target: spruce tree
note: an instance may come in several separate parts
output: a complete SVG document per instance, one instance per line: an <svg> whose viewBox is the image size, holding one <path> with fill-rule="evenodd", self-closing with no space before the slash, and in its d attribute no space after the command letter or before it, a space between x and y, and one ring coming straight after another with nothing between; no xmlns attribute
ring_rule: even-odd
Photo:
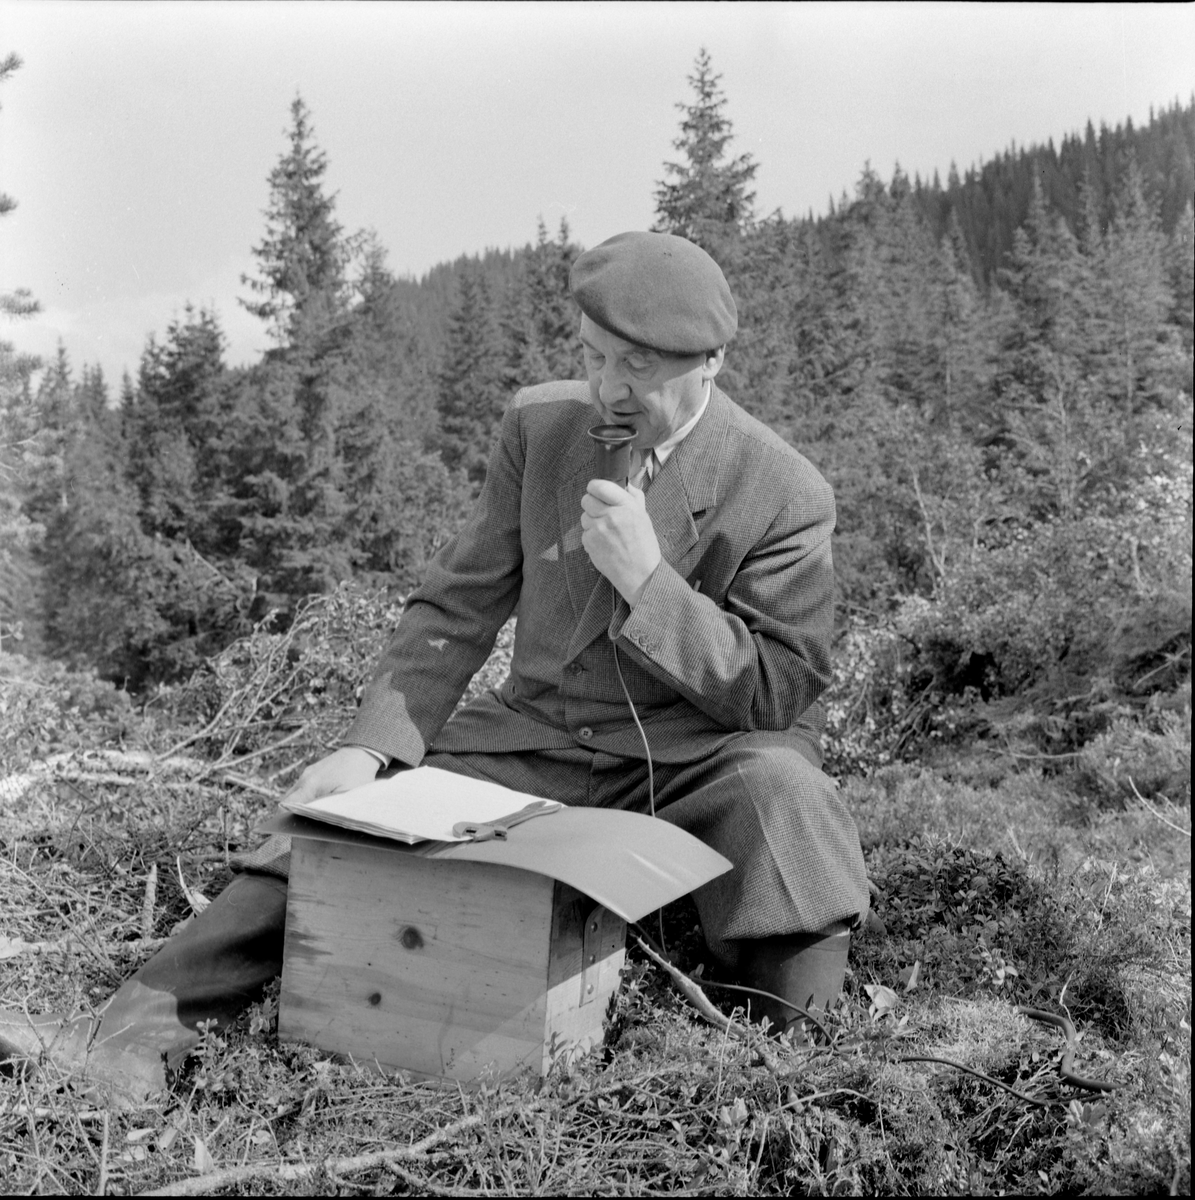
<svg viewBox="0 0 1195 1200"><path fill-rule="evenodd" d="M988 336L982 299L971 272L971 260L957 212L950 212L946 233L939 248L938 276L940 289L937 327L933 334L941 367L940 393L936 407L938 413L961 427L973 428L978 410L984 401L986 370L994 349Z"/></svg>
<svg viewBox="0 0 1195 1200"><path fill-rule="evenodd" d="M1152 412L1142 419L1140 366L1157 360L1143 345L1156 339L1169 302L1168 292L1156 290L1162 275L1162 244L1147 220L1110 231L1097 242L1090 234L1083 239L1093 252L1087 255L1061 215L1048 207L1041 187L1035 187L1027 222L1017 232L1010 266L1003 275L1013 315L1001 345L1001 365L994 379L996 425L991 434L999 480L1019 512L1033 523L1055 523L1066 529L1101 515L1112 520L1122 513L1136 477L1148 468L1148 457L1139 453L1155 422ZM1141 334L1145 321L1153 321L1148 334ZM1146 260L1131 265L1125 255Z"/></svg>
<svg viewBox="0 0 1195 1200"><path fill-rule="evenodd" d="M449 323L448 338L438 382L439 452L449 469L462 469L478 487L484 480L489 452L508 396L504 380L502 345L488 287L479 265L474 263L460 277L458 301Z"/></svg>
<svg viewBox="0 0 1195 1200"><path fill-rule="evenodd" d="M436 427L435 380L428 367L429 355L409 300L385 264L385 251L372 236L366 242L363 270L351 316L350 336L341 350L338 380L344 388L338 432L339 453L345 464L345 507L339 543L351 547L354 576L406 592L419 581L429 559L458 528L472 499L471 487L460 473L450 471L439 456L423 446Z"/></svg>
<svg viewBox="0 0 1195 1200"><path fill-rule="evenodd" d="M266 238L254 250L262 276L243 279L261 299L241 302L249 311L269 322L277 347L238 387L236 423L242 440L236 492L242 540L255 568L267 574L267 587L293 597L330 586L350 573L352 554L339 540L347 507L345 465L337 439L352 389L344 377L344 348L351 335L351 295L346 272L360 239L346 239L334 217L335 200L323 191L327 157L315 144L309 113L300 96L292 103L288 150L271 173Z"/></svg>
<svg viewBox="0 0 1195 1200"><path fill-rule="evenodd" d="M581 248L572 241L567 218L562 216L555 241L549 240L542 218L538 224L536 245L528 262L527 281L535 335L546 365L548 379L573 379L583 377L584 370L578 335L580 312L569 290L569 275Z"/></svg>
<svg viewBox="0 0 1195 1200"><path fill-rule="evenodd" d="M19 288L9 293L0 293L0 314L8 316L28 316L40 311L40 305L32 297L27 289ZM10 53L0 60L0 84L7 82L23 64L18 54ZM7 215L17 207L17 201L0 190L0 217Z"/></svg>
<svg viewBox="0 0 1195 1200"><path fill-rule="evenodd" d="M1107 340L1100 348L1104 366L1103 386L1110 398L1118 395L1126 415L1138 412L1144 407L1168 407L1167 400L1183 382L1182 357L1176 330L1167 337L1166 324L1174 303L1166 263L1167 245L1154 206L1146 197L1143 176L1135 157L1131 155L1115 195L1115 214L1097 255L1102 276Z"/></svg>
<svg viewBox="0 0 1195 1200"><path fill-rule="evenodd" d="M164 625L155 603L157 588L154 573L144 569L153 547L139 527L136 497L125 478L118 416L109 410L106 386L100 373L84 368L82 383L72 385L64 355L38 390L43 415L57 427L61 455L55 480L47 482L41 507L46 533L39 550L48 649L78 666L93 666L110 679L140 683L142 676L136 653L130 653L130 637L153 639Z"/></svg>
<svg viewBox="0 0 1195 1200"><path fill-rule="evenodd" d="M404 282L396 279L386 265L386 253L372 233L364 241L361 276L356 286L356 302L352 308L351 335L345 347L353 359L355 371L375 396L368 413L358 413L352 420L368 420L398 441L424 444L432 437L437 423L435 370L433 365L436 355L422 327L419 313Z"/></svg>
<svg viewBox="0 0 1195 1200"><path fill-rule="evenodd" d="M139 494L142 525L147 533L186 538L205 551L215 548L221 539L210 523L212 509L218 507L226 469L223 335L214 313L194 309L188 303L182 319L170 322L162 345L151 336L141 359L138 386L128 397L122 409L129 450L129 476Z"/></svg>
<svg viewBox="0 0 1195 1200"><path fill-rule="evenodd" d="M268 176L270 191L265 239L253 249L261 276L241 278L260 299L240 302L248 311L267 322L278 346L304 350L342 316L346 304L345 271L350 251L335 216L335 198L324 193L327 156L316 146L309 112L300 95L291 103L291 126L286 132L290 147Z"/></svg>
<svg viewBox="0 0 1195 1200"><path fill-rule="evenodd" d="M1170 322L1178 329L1182 346L1187 356L1188 372L1185 387L1188 393L1192 392L1190 366L1195 336L1195 218L1192 203L1189 199L1169 241L1167 253L1169 274L1174 301L1170 312Z"/></svg>
<svg viewBox="0 0 1195 1200"><path fill-rule="evenodd" d="M666 162L665 173L672 179L659 182L655 192L656 222L653 229L686 237L716 254L728 251L753 222L754 193L747 191L758 169L750 153L728 158L728 147L733 139L733 124L724 112L728 100L718 86L721 76L714 74L709 53L702 47L688 81L696 95L691 103L675 105L682 114L681 135L672 145L685 156L683 162Z"/></svg>
<svg viewBox="0 0 1195 1200"><path fill-rule="evenodd" d="M513 287L508 290L506 310L502 322L502 332L505 342L505 383L508 391L549 380L581 378L584 371L578 336L580 313L569 291L569 274L580 249L572 241L567 219L562 217L556 241L551 240L541 216L538 222L536 244L524 258L524 271Z"/></svg>
<svg viewBox="0 0 1195 1200"><path fill-rule="evenodd" d="M9 342L0 339L0 650L11 649L14 640L23 652L37 651L41 643L41 617L38 593L38 561L35 554L44 534L44 525L32 519L26 509L32 477L43 470L49 450L39 422L29 380L39 361L33 357L19 354Z"/></svg>
<svg viewBox="0 0 1195 1200"><path fill-rule="evenodd" d="M8 639L20 640L27 650L40 646L40 618L37 601L37 562L33 554L44 533L44 528L25 511L32 475L42 474L53 451L39 424L30 388L30 376L41 364L36 357L17 353L12 344L0 338L0 650ZM0 315L11 318L29 317L40 307L25 288L0 294ZM21 66L20 57L11 53L0 59L0 84L6 82ZM0 191L0 218L12 212L17 203L13 198Z"/></svg>
<svg viewBox="0 0 1195 1200"><path fill-rule="evenodd" d="M302 594L304 581L284 578L284 565L289 549L301 540L305 532L299 525L301 515L294 500L295 482L303 474L307 456L297 398L297 372L285 360L266 358L233 381L230 423L231 470L229 515L235 520L239 554L262 576L261 591L274 593L273 607L287 607L286 595L293 583L296 595Z"/></svg>
<svg viewBox="0 0 1195 1200"><path fill-rule="evenodd" d="M15 555L15 574L24 580L25 625L34 647L41 646L43 633L59 599L59 590L48 575L56 565L66 569L66 556L53 535L79 500L78 453L85 440L81 436L81 426L94 410L94 402L81 412L80 388L75 384L65 350L60 344L54 360L43 372L35 394L30 392L28 369L10 412L15 419L13 425L4 424L6 434L11 430L19 454L17 535L28 556ZM102 458L103 441L96 446L96 462Z"/></svg>

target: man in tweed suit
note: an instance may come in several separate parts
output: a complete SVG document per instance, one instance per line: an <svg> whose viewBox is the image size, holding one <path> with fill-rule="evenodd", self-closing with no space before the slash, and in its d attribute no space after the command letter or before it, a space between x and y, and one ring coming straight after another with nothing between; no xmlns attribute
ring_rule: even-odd
<svg viewBox="0 0 1195 1200"><path fill-rule="evenodd" d="M341 749L305 770L292 795L307 799L367 782L385 765L433 765L565 802L656 812L725 854L735 868L695 893L708 947L721 966L751 985L801 1005L831 1003L841 986L851 929L867 910L867 887L856 828L820 764L821 693L828 682L833 580L830 545L835 513L830 488L806 459L718 390L715 380L737 321L733 298L718 265L693 243L664 234L632 233L613 238L577 259L570 284L580 307L587 382L549 383L519 391L504 416L477 508L413 592ZM224 999L195 1001L185 953L151 988L170 990L188 1011L220 1016L279 968L285 893L283 855L268 847L216 902L224 917L205 915L211 946L196 953L206 978L225 977ZM595 480L589 427L599 422L634 427L632 485ZM453 714L465 687L491 651L497 632L517 608L518 622L511 673L504 685ZM785 1005L756 997L751 1010L783 1028L792 1014ZM233 953L222 947L220 927L244 941ZM646 748L628 707L628 696L642 724Z"/></svg>

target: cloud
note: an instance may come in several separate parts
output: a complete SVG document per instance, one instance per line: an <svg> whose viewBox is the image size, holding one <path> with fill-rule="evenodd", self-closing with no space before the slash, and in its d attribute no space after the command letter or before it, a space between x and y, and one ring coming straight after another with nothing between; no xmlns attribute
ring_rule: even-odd
<svg viewBox="0 0 1195 1200"><path fill-rule="evenodd" d="M245 311L236 299L248 293L239 276L249 268L249 263L231 259L187 290L159 290L142 294L108 297L99 292L74 301L49 302L35 317L9 326L3 333L19 350L52 360L61 341L77 378L83 366L100 366L115 393L125 369L135 378L142 353L151 334L161 341L171 321L183 318L187 305L214 310L226 339L226 363L231 366L245 365L257 360L269 344L263 322Z"/></svg>

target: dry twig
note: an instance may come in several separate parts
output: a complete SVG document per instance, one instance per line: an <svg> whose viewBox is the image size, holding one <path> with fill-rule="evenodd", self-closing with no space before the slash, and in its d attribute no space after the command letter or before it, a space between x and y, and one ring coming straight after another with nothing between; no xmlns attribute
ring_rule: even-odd
<svg viewBox="0 0 1195 1200"><path fill-rule="evenodd" d="M19 939L0 937L0 960L27 954L67 953L77 948L100 949L106 956L128 956L160 949L168 939L164 937L150 937L131 941L98 939L91 947L76 935L69 935L59 939L29 942ZM98 959L103 965L108 966L104 959Z"/></svg>
<svg viewBox="0 0 1195 1200"><path fill-rule="evenodd" d="M147 876L141 914L140 932L143 941L152 936L155 911L158 876L156 863L151 865Z"/></svg>
<svg viewBox="0 0 1195 1200"><path fill-rule="evenodd" d="M1140 793L1134 781L1129 777L1129 783L1138 801L1154 816L1170 828L1188 838L1191 838L1191 830L1185 829L1168 819L1154 808Z"/></svg>
<svg viewBox="0 0 1195 1200"><path fill-rule="evenodd" d="M771 1072L781 1078L792 1074L793 1067L785 1063L765 1044L752 1040L748 1032L736 1026L715 1007L698 984L662 957L636 933L636 940L643 951L659 966L666 971L678 989L706 1021L725 1033L745 1042Z"/></svg>
<svg viewBox="0 0 1195 1200"><path fill-rule="evenodd" d="M140 1194L146 1196L185 1196L208 1195L219 1189L268 1178L289 1182L311 1179L324 1170L338 1175L382 1168L391 1162L418 1161L426 1158L433 1148L467 1130L492 1121L500 1121L520 1108L520 1104L511 1104L493 1113L480 1113L465 1117L433 1133L414 1145L310 1163L262 1162L217 1170Z"/></svg>
<svg viewBox="0 0 1195 1200"><path fill-rule="evenodd" d="M108 1180L108 1161L110 1130L110 1120L108 1111L104 1111L102 1118L102 1139L100 1157L99 1177L96 1194L103 1197L106 1193Z"/></svg>

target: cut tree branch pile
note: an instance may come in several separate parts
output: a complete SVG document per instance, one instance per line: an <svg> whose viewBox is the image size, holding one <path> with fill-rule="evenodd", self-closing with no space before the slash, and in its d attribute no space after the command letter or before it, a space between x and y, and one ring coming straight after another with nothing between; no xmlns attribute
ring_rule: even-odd
<svg viewBox="0 0 1195 1200"><path fill-rule="evenodd" d="M36 784L49 780L77 783L99 783L116 786L127 786L143 782L146 778L158 773L168 776L189 776L198 775L210 769L210 764L198 758L179 756L162 758L143 751L103 750L88 750L57 754L32 764L25 770L0 779L0 804L7 805L22 799Z"/></svg>
<svg viewBox="0 0 1195 1200"><path fill-rule="evenodd" d="M238 774L235 769L245 762L259 758L296 740L300 731L266 748L227 762L213 764L200 759L182 755L158 756L142 751L90 750L57 754L32 764L25 770L0 778L0 806L12 805L23 798L34 786L47 781L133 787L157 776L180 782L199 783L214 776L249 791L269 797L275 796L275 791L252 779Z"/></svg>

